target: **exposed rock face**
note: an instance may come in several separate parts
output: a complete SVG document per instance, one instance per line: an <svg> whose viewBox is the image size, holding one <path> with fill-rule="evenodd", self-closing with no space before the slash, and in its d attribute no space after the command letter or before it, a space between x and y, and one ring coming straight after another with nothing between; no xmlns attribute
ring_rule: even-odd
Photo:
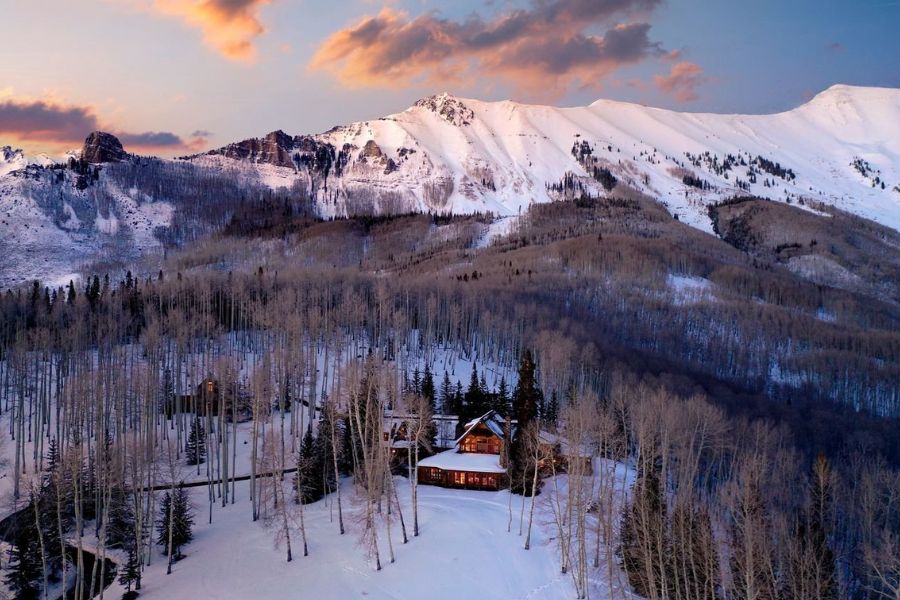
<svg viewBox="0 0 900 600"><path fill-rule="evenodd" d="M127 154L118 138L111 134L99 131L94 131L86 139L81 153L82 159L89 163L95 164L111 162L118 162L127 158Z"/></svg>
<svg viewBox="0 0 900 600"><path fill-rule="evenodd" d="M268 133L264 138L254 138L234 143L220 149L210 151L210 154L220 154L228 158L237 159L247 159L282 167L295 167L291 155L291 151L293 147L293 138L280 130Z"/></svg>
<svg viewBox="0 0 900 600"><path fill-rule="evenodd" d="M447 122L459 127L470 125L475 117L474 112L462 102L458 99L446 93L421 99L415 103L415 106L425 108L437 114Z"/></svg>

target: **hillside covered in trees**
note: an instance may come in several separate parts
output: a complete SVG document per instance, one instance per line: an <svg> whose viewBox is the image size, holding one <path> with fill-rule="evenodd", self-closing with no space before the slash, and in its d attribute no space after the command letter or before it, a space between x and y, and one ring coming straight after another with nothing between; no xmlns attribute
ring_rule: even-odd
<svg viewBox="0 0 900 600"><path fill-rule="evenodd" d="M162 592L165 572L191 569L207 550L191 553L192 527L229 541L228 527L252 536L264 524L277 549L271 560L312 561L342 535L352 536L368 568L386 572L414 561L399 548L434 534L433 496L421 510L428 526L419 533L415 460L432 452L431 414L457 414L462 424L492 408L523 424L510 441L509 488L485 518L528 548L533 535L564 577L557 597L625 597L628 589L645 598L892 598L897 589L900 479L900 346L897 232L822 205L816 211L740 196L708 209L718 237L683 224L651 198L632 192L537 205L499 230L489 217L408 215L322 220L300 210L270 219L267 207L244 206L215 232L128 271L103 272L59 287L36 283L5 291L0 299L0 412L3 466L1 482L9 559L2 564L6 588L25 598L68 584L80 595L101 589L111 570L123 591L137 592L144 572ZM550 471L538 434L585 448L595 460L593 472ZM380 416L407 414L402 439ZM397 440L420 451L395 454Z"/></svg>

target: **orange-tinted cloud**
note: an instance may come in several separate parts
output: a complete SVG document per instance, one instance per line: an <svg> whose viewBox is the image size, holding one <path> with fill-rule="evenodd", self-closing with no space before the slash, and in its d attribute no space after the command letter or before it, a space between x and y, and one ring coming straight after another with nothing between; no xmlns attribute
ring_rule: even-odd
<svg viewBox="0 0 900 600"><path fill-rule="evenodd" d="M258 12L262 5L268 4L271 0L153 0L152 7L162 13L180 18L188 24L201 30L204 42L230 59L239 60L251 60L255 57L256 51L253 40L264 32L265 28L259 17Z"/></svg>
<svg viewBox="0 0 900 600"><path fill-rule="evenodd" d="M116 135L127 149L146 151L157 151L198 150L207 144L205 132L195 132L188 140L170 132L152 132L134 133L103 125L90 106L73 106L41 100L19 99L0 100L0 135L33 148L50 151L64 150L81 144L89 133L96 130L104 129Z"/></svg>
<svg viewBox="0 0 900 600"><path fill-rule="evenodd" d="M680 102L690 102L698 99L697 88L711 80L706 77L703 70L699 65L686 61L682 61L672 65L668 75L656 75L653 82L659 90L671 96Z"/></svg>
<svg viewBox="0 0 900 600"><path fill-rule="evenodd" d="M344 84L352 87L371 86L395 87L419 83L472 83L479 78L500 77L522 91L536 96L559 95L571 86L598 88L604 78L619 67L664 54L660 45L649 39L649 24L642 22L615 24L616 20L643 14L657 6L661 0L535 0L530 8L513 10L488 21L475 14L462 22L446 19L432 13L412 18L407 13L388 8L328 37L315 53L309 65L311 69L331 72ZM591 33L605 27L605 33Z"/></svg>

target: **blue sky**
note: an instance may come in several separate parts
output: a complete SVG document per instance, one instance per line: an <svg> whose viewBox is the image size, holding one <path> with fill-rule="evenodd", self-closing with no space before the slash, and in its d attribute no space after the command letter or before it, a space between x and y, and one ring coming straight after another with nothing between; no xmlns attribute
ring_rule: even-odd
<svg viewBox="0 0 900 600"><path fill-rule="evenodd" d="M293 133L319 132L334 125L400 111L420 97L445 90L467 97L576 105L604 97L692 111L769 113L790 108L835 83L900 87L900 1L868 0L853 2L799 0L742 2L703 0L518 0L434 2L430 0L318 2L295 0L48 0L39 2L2 0L0 31L0 143L51 152L74 146L95 126L127 136L136 150L173 156L280 129Z"/></svg>

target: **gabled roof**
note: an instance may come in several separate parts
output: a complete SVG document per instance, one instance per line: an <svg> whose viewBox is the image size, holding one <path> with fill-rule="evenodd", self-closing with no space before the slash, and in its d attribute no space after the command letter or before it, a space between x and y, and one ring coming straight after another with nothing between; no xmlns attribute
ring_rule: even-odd
<svg viewBox="0 0 900 600"><path fill-rule="evenodd" d="M465 430L453 444L458 445L478 424L483 424L493 433L501 439L505 439L505 421L495 410L491 410L478 418L472 420L465 424ZM514 434L515 430L515 426L511 425L510 435Z"/></svg>

